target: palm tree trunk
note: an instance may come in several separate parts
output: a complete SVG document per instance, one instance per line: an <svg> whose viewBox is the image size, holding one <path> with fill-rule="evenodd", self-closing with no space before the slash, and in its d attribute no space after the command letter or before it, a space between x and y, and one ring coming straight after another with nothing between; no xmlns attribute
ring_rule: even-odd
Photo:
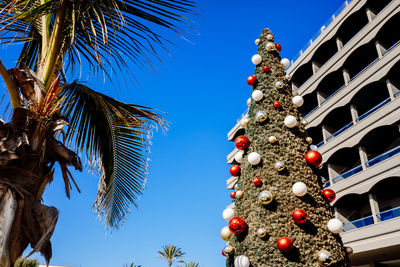
<svg viewBox="0 0 400 267"><path fill-rule="evenodd" d="M9 187L0 184L0 266L8 267L11 263L10 256L10 241L11 231L17 209L17 201L12 191Z"/></svg>

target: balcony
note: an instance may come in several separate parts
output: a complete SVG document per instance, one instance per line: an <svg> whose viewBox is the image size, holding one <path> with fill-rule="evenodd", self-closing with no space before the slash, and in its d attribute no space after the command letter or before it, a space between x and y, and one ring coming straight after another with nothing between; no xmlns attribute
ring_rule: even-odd
<svg viewBox="0 0 400 267"><path fill-rule="evenodd" d="M370 225L374 223L372 214L371 216L370 216L356 220L349 222L345 223L344 226L343 232L345 232L360 228Z"/></svg>

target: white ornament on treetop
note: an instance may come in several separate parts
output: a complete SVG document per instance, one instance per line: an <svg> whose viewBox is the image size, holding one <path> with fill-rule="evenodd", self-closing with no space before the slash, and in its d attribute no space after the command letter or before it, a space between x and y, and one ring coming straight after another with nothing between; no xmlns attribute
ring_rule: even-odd
<svg viewBox="0 0 400 267"><path fill-rule="evenodd" d="M252 94L252 99L257 102L261 100L262 100L263 96L263 94L261 90L254 90Z"/></svg>
<svg viewBox="0 0 400 267"><path fill-rule="evenodd" d="M268 34L266 37L267 40L272 41L274 40L274 36L272 34Z"/></svg>
<svg viewBox="0 0 400 267"><path fill-rule="evenodd" d="M255 165L259 164L261 160L261 156L256 152L251 152L248 156L248 161L251 165Z"/></svg>
<svg viewBox="0 0 400 267"><path fill-rule="evenodd" d="M268 42L266 45L266 50L269 52L274 51L276 48L274 43L272 42Z"/></svg>
<svg viewBox="0 0 400 267"><path fill-rule="evenodd" d="M259 39L256 39L255 42L256 45L258 45L260 41Z"/></svg>
<svg viewBox="0 0 400 267"><path fill-rule="evenodd" d="M246 126L250 123L250 119L246 117L241 120L241 125L243 128L248 127Z"/></svg>
<svg viewBox="0 0 400 267"><path fill-rule="evenodd" d="M241 163L243 158L244 151L242 150L238 152L237 152L234 157L235 161L239 163Z"/></svg>
<svg viewBox="0 0 400 267"><path fill-rule="evenodd" d="M298 107L301 107L304 103L304 101L303 97L302 97L298 95L296 97L295 95L292 99L293 104Z"/></svg>
<svg viewBox="0 0 400 267"><path fill-rule="evenodd" d="M293 193L297 196L300 197L304 196L307 192L307 186L302 182L295 182L297 183L293 184L292 189Z"/></svg>
<svg viewBox="0 0 400 267"><path fill-rule="evenodd" d="M241 255L237 257L236 257L234 261L234 267L248 267L250 266L250 262L248 258L246 256L242 255Z"/></svg>
<svg viewBox="0 0 400 267"><path fill-rule="evenodd" d="M288 115L284 120L285 127L286 125L288 128L292 128L296 126L297 124L297 120L294 116L290 115Z"/></svg>
<svg viewBox="0 0 400 267"><path fill-rule="evenodd" d="M283 83L281 81L277 81L275 84L275 87L279 89L281 89L283 87Z"/></svg>
<svg viewBox="0 0 400 267"><path fill-rule="evenodd" d="M221 236L223 240L228 241L229 241L232 234L231 231L230 231L228 226L226 226L222 228L220 234L221 232Z"/></svg>
<svg viewBox="0 0 400 267"><path fill-rule="evenodd" d="M262 62L262 58L259 54L255 54L255 56L254 54L251 60L254 65L258 65Z"/></svg>
<svg viewBox="0 0 400 267"><path fill-rule="evenodd" d="M244 191L239 190L237 191L236 192L235 197L239 199L241 199L243 197L244 193Z"/></svg>
<svg viewBox="0 0 400 267"><path fill-rule="evenodd" d="M230 208L226 208L223 212L223 217L226 221L230 221L234 216L235 218L235 213L234 209Z"/></svg>
<svg viewBox="0 0 400 267"><path fill-rule="evenodd" d="M289 59L285 58L284 57L281 61L281 63L284 67L285 69L289 67L290 66L290 62Z"/></svg>
<svg viewBox="0 0 400 267"><path fill-rule="evenodd" d="M344 227L343 222L337 219L333 219L329 220L329 221L327 225L328 229L328 230L332 232L333 233L338 234L342 231Z"/></svg>

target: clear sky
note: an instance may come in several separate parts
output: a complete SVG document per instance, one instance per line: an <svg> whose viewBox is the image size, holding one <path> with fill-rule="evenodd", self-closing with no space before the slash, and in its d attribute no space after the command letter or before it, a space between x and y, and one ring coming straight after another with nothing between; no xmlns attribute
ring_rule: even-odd
<svg viewBox="0 0 400 267"><path fill-rule="evenodd" d="M185 260L198 262L205 267L225 267L225 258L220 254L226 242L220 238L220 229L227 224L222 217L222 211L230 202L229 192L226 188L226 181L229 177L229 167L226 163L226 156L234 147L233 143L227 141L227 132L235 125L236 121L247 108L246 101L251 94L245 78L254 73L254 66L249 59L258 50L254 42L264 27L271 28L277 42L282 45L281 56L292 59L305 44L344 1L338 0L277 1L255 0L200 0L200 16L195 19L194 27L200 34L187 36L194 44L179 39L175 36L168 35L177 42L177 47L170 47L173 56L162 55L163 63L156 63L157 73L135 72L140 85L121 89L117 94L109 84L103 85L101 78L93 85L123 101L152 107L167 112L166 118L172 125L166 134L158 133L154 135L147 189L138 204L140 209L133 210L120 230L107 234L104 227L91 210L96 194L98 179L86 171L73 174L82 191L81 195L73 190L70 201L65 196L64 186L61 177L57 176L44 195L44 203L58 208L60 212L59 221L52 239L53 249L52 264L59 265L91 267L116 267L131 262L144 267L155 267L168 266L165 262L155 256L164 244L175 244L188 254ZM7 52L3 47L0 51L0 57L9 69L17 55ZM43 257L35 255L43 263ZM2 92L5 85L1 84Z"/></svg>

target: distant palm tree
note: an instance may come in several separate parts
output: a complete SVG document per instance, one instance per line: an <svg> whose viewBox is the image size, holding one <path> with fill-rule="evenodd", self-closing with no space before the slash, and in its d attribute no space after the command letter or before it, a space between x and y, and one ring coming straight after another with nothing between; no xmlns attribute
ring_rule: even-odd
<svg viewBox="0 0 400 267"><path fill-rule="evenodd" d="M14 267L39 267L37 259L30 259L22 258L18 258L14 265Z"/></svg>
<svg viewBox="0 0 400 267"><path fill-rule="evenodd" d="M167 246L163 246L163 250L158 252L158 256L161 258L165 259L168 263L168 267L172 266L173 261L184 258L184 255L187 253L182 252L181 248L178 248L174 245L165 245ZM179 261L177 262L181 262L183 261Z"/></svg>
<svg viewBox="0 0 400 267"><path fill-rule="evenodd" d="M200 267L199 263L193 262L192 261L188 263L184 262L185 266L186 267ZM184 267L182 266L177 266L180 267Z"/></svg>
<svg viewBox="0 0 400 267"><path fill-rule="evenodd" d="M123 267L142 267L142 265L134 265L134 263L130 263L132 264L127 265L129 264L124 264Z"/></svg>

